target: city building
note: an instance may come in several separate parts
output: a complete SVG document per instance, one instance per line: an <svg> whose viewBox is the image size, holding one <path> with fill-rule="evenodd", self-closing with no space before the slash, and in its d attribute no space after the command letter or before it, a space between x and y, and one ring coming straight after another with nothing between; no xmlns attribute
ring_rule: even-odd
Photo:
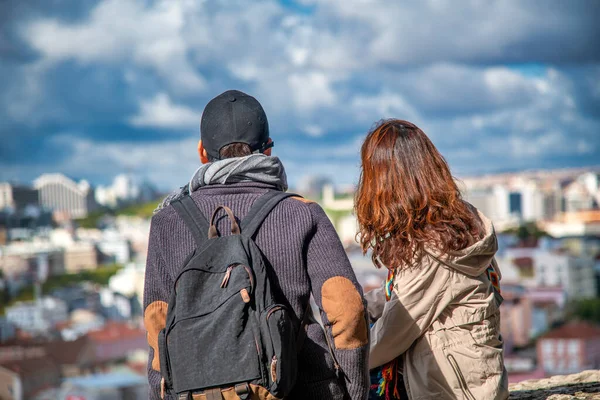
<svg viewBox="0 0 600 400"><path fill-rule="evenodd" d="M529 171L515 173L463 178L460 182L464 197L494 221L498 229L502 230L526 222L545 220L552 220L563 211L572 212L598 209L600 202L600 176L597 170L587 169L568 169L563 170Z"/></svg>
<svg viewBox="0 0 600 400"><path fill-rule="evenodd" d="M154 200L157 196L157 192L154 186L147 181L140 183L138 179L130 174L121 174L116 176L110 186L98 186L95 191L95 199L98 204L113 208L137 202L141 202Z"/></svg>
<svg viewBox="0 0 600 400"><path fill-rule="evenodd" d="M600 236L600 210L588 210L586 211L582 211L563 213L559 214L552 220L546 221L541 224L541 227L552 236L557 238L568 237Z"/></svg>
<svg viewBox="0 0 600 400"><path fill-rule="evenodd" d="M533 339L546 331L552 326L563 319L566 300L565 292L560 288L548 288L526 287L521 285L501 283L503 300L500 310L501 314L501 330L505 343L505 350L507 354L511 353L513 348L527 346Z"/></svg>
<svg viewBox="0 0 600 400"><path fill-rule="evenodd" d="M99 366L106 365L124 360L131 354L138 350L147 350L148 346L145 330L125 322L119 322L109 321L102 329L88 332L86 335L93 347L92 352L95 366Z"/></svg>
<svg viewBox="0 0 600 400"><path fill-rule="evenodd" d="M6 319L17 327L23 331L35 334L40 334L49 333L57 324L68 320L68 312L67 305L62 301L58 299L50 297L45 297L35 301L25 302L19 302L11 306L6 308Z"/></svg>
<svg viewBox="0 0 600 400"><path fill-rule="evenodd" d="M64 270L68 273L75 273L84 270L89 270L97 268L98 264L98 252L94 244L90 241L82 241L76 240L74 236L69 230L63 229L53 229L49 235L49 241L53 244L63 249L64 255Z"/></svg>
<svg viewBox="0 0 600 400"><path fill-rule="evenodd" d="M74 377L94 372L94 350L90 344L89 340L85 335L71 340L55 340L44 343L43 347L48 357L52 359L59 369L61 378L65 378Z"/></svg>
<svg viewBox="0 0 600 400"><path fill-rule="evenodd" d="M44 207L53 210L55 214L64 218L82 218L87 216L88 212L92 211L95 207L95 203L93 190L87 181L83 180L77 183L64 175L56 173L57 174L45 174L41 176L34 181L34 186L39 192L40 204Z"/></svg>
<svg viewBox="0 0 600 400"><path fill-rule="evenodd" d="M123 295L115 292L108 288L102 288L100 291L100 299L102 307L102 314L108 319L122 321L130 320L132 316L132 305L129 299Z"/></svg>
<svg viewBox="0 0 600 400"><path fill-rule="evenodd" d="M542 366L545 372L550 375L567 374L578 372L589 369L596 369L600 368L600 327L591 324L586 322L571 322L559 328L555 329L540 337L537 343L538 362Z"/></svg>
<svg viewBox="0 0 600 400"><path fill-rule="evenodd" d="M109 279L109 288L116 293L119 293L130 298L135 296L139 299L143 298L145 272L145 263L128 263L124 268L120 270Z"/></svg>
<svg viewBox="0 0 600 400"><path fill-rule="evenodd" d="M600 204L600 175L593 172L588 172L579 176L564 188L565 210L567 212L573 212L589 210L598 208Z"/></svg>
<svg viewBox="0 0 600 400"><path fill-rule="evenodd" d="M91 331L102 329L106 322L105 318L98 314L86 309L77 309L71 313L71 317L69 323L61 329L61 335L64 341L72 341L81 337Z"/></svg>
<svg viewBox="0 0 600 400"><path fill-rule="evenodd" d="M321 204L324 209L333 211L352 212L354 209L354 197L351 195L347 195L341 198L336 198L334 186L329 184L323 186L322 195L322 199Z"/></svg>
<svg viewBox="0 0 600 400"><path fill-rule="evenodd" d="M297 192L302 195L308 198L314 199L318 199L322 196L323 192L325 186L332 184L331 179L322 176L310 175L306 175L299 180L297 187Z"/></svg>
<svg viewBox="0 0 600 400"><path fill-rule="evenodd" d="M575 256L562 249L545 248L541 247L515 247L506 249L503 254L497 257L498 264L503 276L502 280L503 284L513 283L522 285L526 287L545 288L562 288L569 300L595 297L597 292L594 267L594 258L587 256Z"/></svg>
<svg viewBox="0 0 600 400"><path fill-rule="evenodd" d="M148 240L150 228L150 220L146 218L131 216L125 216L121 215L115 219L114 224L115 229L119 232L123 239L128 240L130 251L134 254L130 254L130 258L135 258L135 262L140 262L145 264L145 259L148 248Z"/></svg>
<svg viewBox="0 0 600 400"><path fill-rule="evenodd" d="M100 299L100 295L94 287L94 285L88 282L82 282L76 286L60 287L55 289L50 292L50 295L63 301L67 304L69 312L82 309L89 310L95 312L99 312L101 308Z"/></svg>
<svg viewBox="0 0 600 400"><path fill-rule="evenodd" d="M107 229L102 232L102 238L96 244L103 258L102 262L110 262L124 264L130 261L131 257L131 253L130 244L128 240L124 238L120 232L114 229Z"/></svg>
<svg viewBox="0 0 600 400"><path fill-rule="evenodd" d="M0 343L3 343L15 337L16 331L14 324L10 323L5 317L0 316ZM2 301L4 301L4 299L0 299Z"/></svg>
<svg viewBox="0 0 600 400"><path fill-rule="evenodd" d="M41 357L39 358L27 359L0 364L0 399L23 400L31 399L39 392L50 387L56 387L60 385L60 375L59 370L54 362L49 357Z"/></svg>
<svg viewBox="0 0 600 400"><path fill-rule="evenodd" d="M8 208L16 211L18 210L22 210L29 206L37 207L39 204L39 196L37 190L26 186L12 184L5 182L0 182L0 210Z"/></svg>
<svg viewBox="0 0 600 400"><path fill-rule="evenodd" d="M38 241L31 242L14 242L8 245L0 247L0 269L11 284L26 283L31 283L38 279L43 281L48 276L59 275L65 273L64 254L63 249L48 242Z"/></svg>

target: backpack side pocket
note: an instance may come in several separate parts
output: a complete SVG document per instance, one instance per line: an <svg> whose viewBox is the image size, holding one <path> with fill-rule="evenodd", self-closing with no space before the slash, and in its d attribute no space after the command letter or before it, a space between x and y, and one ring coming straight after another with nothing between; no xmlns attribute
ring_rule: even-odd
<svg viewBox="0 0 600 400"><path fill-rule="evenodd" d="M293 322L286 307L280 304L276 304L266 309L261 320L261 329L265 341L268 371L268 378L270 385L269 391L276 397L282 398L290 393L296 381L298 367L297 362L296 334Z"/></svg>
<svg viewBox="0 0 600 400"><path fill-rule="evenodd" d="M164 380L164 384L166 389L170 390L173 384L172 379L169 359L167 346L166 335L166 328L161 330L158 336L158 340L159 358L161 373Z"/></svg>

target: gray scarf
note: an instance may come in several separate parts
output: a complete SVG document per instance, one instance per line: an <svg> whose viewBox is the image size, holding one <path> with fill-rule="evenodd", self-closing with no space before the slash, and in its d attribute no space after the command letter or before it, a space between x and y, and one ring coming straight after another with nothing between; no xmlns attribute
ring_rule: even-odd
<svg viewBox="0 0 600 400"><path fill-rule="evenodd" d="M172 193L163 200L153 212L156 213L168 205L173 201L182 197L204 186L216 184L227 184L243 182L254 182L265 183L273 186L282 191L288 190L287 177L283 165L278 157L271 156L267 156L263 154L254 154L244 157L226 159L203 165L198 168L191 178L188 184L179 190Z"/></svg>

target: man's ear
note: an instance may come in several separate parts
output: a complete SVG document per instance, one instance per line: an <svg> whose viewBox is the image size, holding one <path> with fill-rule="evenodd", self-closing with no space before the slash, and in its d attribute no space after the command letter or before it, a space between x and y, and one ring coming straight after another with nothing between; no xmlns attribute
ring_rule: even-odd
<svg viewBox="0 0 600 400"><path fill-rule="evenodd" d="M266 156L271 156L272 154L272 147L271 147L267 149L266 149L263 154L268 155ZM269 137L268 143L271 143L272 141L271 137L270 139Z"/></svg>
<svg viewBox="0 0 600 400"><path fill-rule="evenodd" d="M209 161L207 152L204 148L202 142L202 140L199 140L198 144L198 148L197 148L200 160L202 164L206 164L210 162Z"/></svg>

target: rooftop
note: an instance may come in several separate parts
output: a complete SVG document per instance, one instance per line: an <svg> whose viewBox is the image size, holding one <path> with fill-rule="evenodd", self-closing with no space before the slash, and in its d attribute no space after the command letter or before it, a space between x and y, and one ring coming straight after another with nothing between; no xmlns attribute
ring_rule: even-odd
<svg viewBox="0 0 600 400"><path fill-rule="evenodd" d="M131 324L120 322L108 322L102 329L88 332L87 336L92 340L98 342L112 342L132 338L138 338L141 336L145 337L145 331L139 328L129 325Z"/></svg>
<svg viewBox="0 0 600 400"><path fill-rule="evenodd" d="M571 322L547 333L540 338L543 339L595 339L600 338L600 327L587 322Z"/></svg>

